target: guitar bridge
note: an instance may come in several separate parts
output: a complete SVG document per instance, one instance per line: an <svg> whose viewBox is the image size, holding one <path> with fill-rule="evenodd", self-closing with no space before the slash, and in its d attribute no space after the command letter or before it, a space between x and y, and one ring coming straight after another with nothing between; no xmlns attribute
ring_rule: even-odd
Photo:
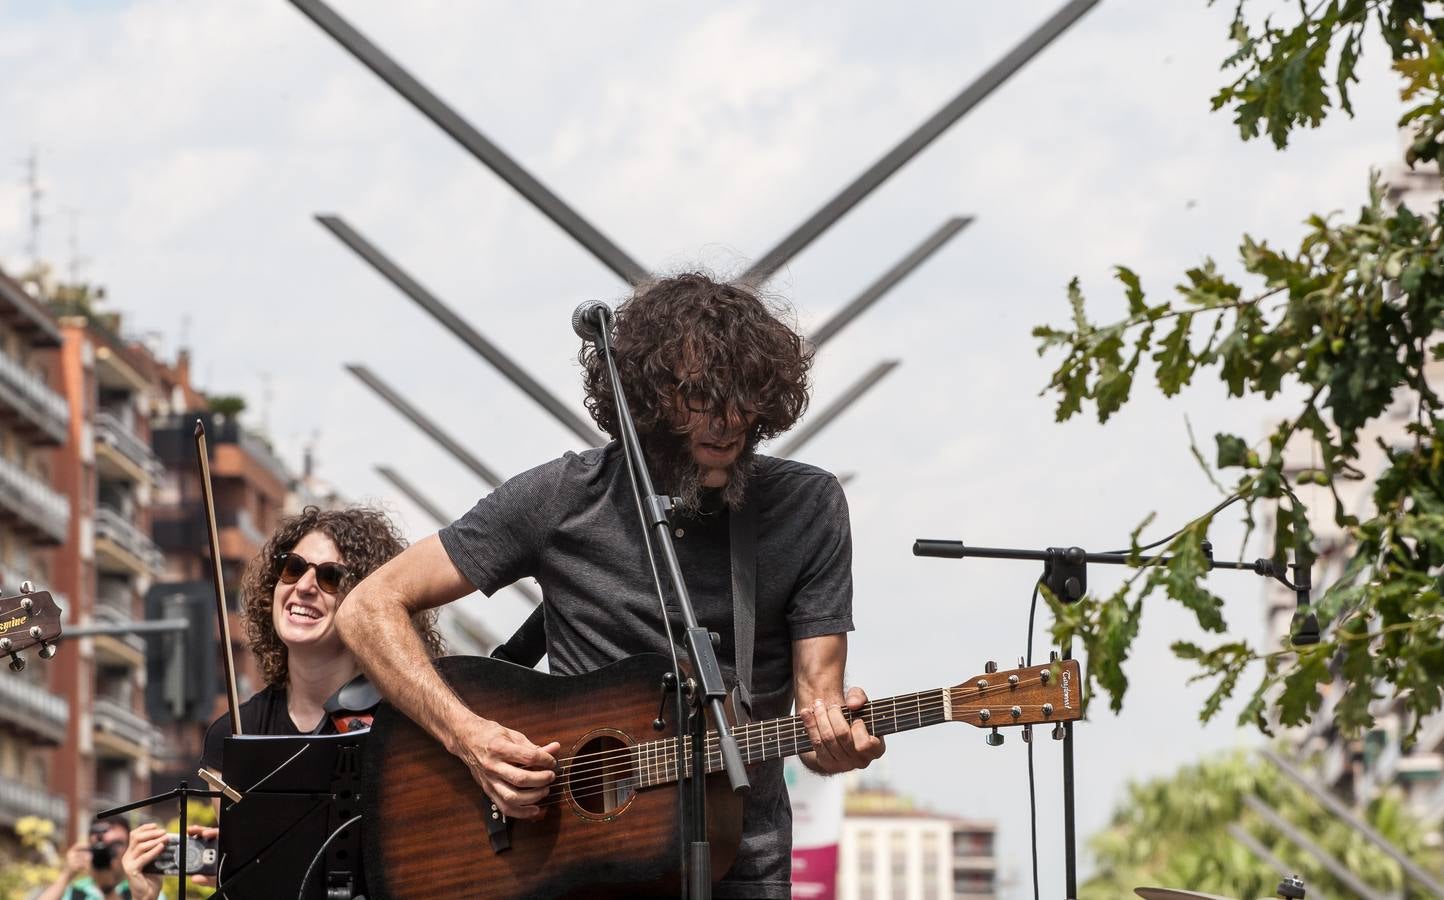
<svg viewBox="0 0 1444 900"><path fill-rule="evenodd" d="M486 819L486 824L490 846L494 853L500 853L510 848L509 820L494 802L489 802L490 812Z"/></svg>

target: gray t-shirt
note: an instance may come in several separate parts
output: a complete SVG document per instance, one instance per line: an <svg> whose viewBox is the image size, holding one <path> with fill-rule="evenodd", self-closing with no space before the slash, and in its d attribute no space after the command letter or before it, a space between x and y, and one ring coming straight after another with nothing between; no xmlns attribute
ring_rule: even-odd
<svg viewBox="0 0 1444 900"><path fill-rule="evenodd" d="M602 448L569 454L510 479L438 535L458 571L487 595L525 576L540 582L546 605L547 650L552 672L577 675L641 652L668 652L623 455L615 441ZM774 706L788 694L792 676L792 640L852 631L851 536L845 497L834 475L798 462L757 456L747 499L757 507L757 605L752 692L756 719L787 714ZM736 863L717 887L716 897L788 898L790 891L791 813L779 759L751 769L752 789L745 803L743 840ZM700 624L721 635L718 659L729 684L734 677L728 512L723 508L693 517L671 517L679 560ZM680 639L679 618L674 613L674 632Z"/></svg>

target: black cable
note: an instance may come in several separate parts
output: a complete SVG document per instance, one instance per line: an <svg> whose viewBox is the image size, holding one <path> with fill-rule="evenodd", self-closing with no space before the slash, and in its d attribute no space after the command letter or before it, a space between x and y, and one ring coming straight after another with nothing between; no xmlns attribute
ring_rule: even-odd
<svg viewBox="0 0 1444 900"><path fill-rule="evenodd" d="M360 820L362 816L358 814L337 828L321 845L310 864L300 884L297 896L298 900L304 900L305 890L313 871L329 845L338 835L348 827Z"/></svg>
<svg viewBox="0 0 1444 900"><path fill-rule="evenodd" d="M1231 504L1243 499L1243 494L1235 493L1218 504L1206 513L1190 521L1184 526L1165 537L1146 545L1138 547L1138 551L1149 550L1169 542L1188 529L1192 524L1200 519L1213 516ZM1132 547L1108 552L1112 555L1126 554L1134 551Z"/></svg>
<svg viewBox="0 0 1444 900"><path fill-rule="evenodd" d="M1034 900L1039 900L1038 853L1038 846L1033 743L1031 739L1027 743L1029 799L1031 842L1032 875ZM1028 621L1025 666L1032 666L1033 639L1035 616L1039 591L1044 579L1040 577L1033 588ZM1031 737L1031 725L1025 727Z"/></svg>

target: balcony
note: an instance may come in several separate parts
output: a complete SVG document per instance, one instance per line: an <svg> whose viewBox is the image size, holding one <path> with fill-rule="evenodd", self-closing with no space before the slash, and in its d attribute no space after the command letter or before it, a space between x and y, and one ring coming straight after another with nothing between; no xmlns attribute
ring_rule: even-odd
<svg viewBox="0 0 1444 900"><path fill-rule="evenodd" d="M8 459L0 457L0 516L10 521L13 526L38 542L57 544L67 539L70 516L70 504L67 498Z"/></svg>
<svg viewBox="0 0 1444 900"><path fill-rule="evenodd" d="M97 563L103 570L128 572L138 575L151 575L160 571L164 564L163 555L149 537L117 511L100 505L96 511L95 526Z"/></svg>
<svg viewBox="0 0 1444 900"><path fill-rule="evenodd" d="M0 721L5 722L5 730L28 734L34 739L47 744L58 745L64 740L69 711L69 705L66 699L50 692L43 686L12 675L0 680Z"/></svg>
<svg viewBox="0 0 1444 900"><path fill-rule="evenodd" d="M119 626L126 626L134 623L134 618L128 606L110 603L99 597L93 615L94 623ZM128 663L138 665L143 662L143 656L146 651L146 644L141 636L133 634L115 635L117 641L141 655L141 659L137 659L134 654L123 654L122 658ZM99 646L96 649L106 649Z"/></svg>
<svg viewBox="0 0 1444 900"><path fill-rule="evenodd" d="M37 816L57 824L63 830L67 823L67 806L64 798L37 787L0 775L0 824L13 827L20 819L29 816Z"/></svg>
<svg viewBox="0 0 1444 900"><path fill-rule="evenodd" d="M0 272L0 321L4 321L12 331L17 333L32 347L59 348L62 343L62 336L54 317L42 302L29 295L19 283Z"/></svg>
<svg viewBox="0 0 1444 900"><path fill-rule="evenodd" d="M162 463L146 443L139 438L120 418L112 413L101 411L95 415L96 462L103 476L125 480L135 483L157 481L163 472Z"/></svg>
<svg viewBox="0 0 1444 900"><path fill-rule="evenodd" d="M95 699L92 712L95 729L95 744L98 755L113 758L117 756L136 759L147 756L154 744L155 729L147 720L116 700L102 696Z"/></svg>
<svg viewBox="0 0 1444 900"><path fill-rule="evenodd" d="M257 526L249 510L218 508L216 516L222 561L244 564L250 561L263 547L269 536ZM209 536L201 509L198 505L182 507L180 516L175 518L158 518L153 521L153 534L156 544L165 552L195 553L197 548L209 546Z"/></svg>
<svg viewBox="0 0 1444 900"><path fill-rule="evenodd" d="M65 442L69 426L69 406L64 397L52 390L46 382L9 355L0 353L0 404L14 413L13 427L20 433L36 443L59 445Z"/></svg>

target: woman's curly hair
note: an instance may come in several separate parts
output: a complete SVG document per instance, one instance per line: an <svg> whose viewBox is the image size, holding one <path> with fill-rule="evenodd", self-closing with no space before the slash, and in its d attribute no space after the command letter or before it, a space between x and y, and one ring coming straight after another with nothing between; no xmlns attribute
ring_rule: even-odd
<svg viewBox="0 0 1444 900"><path fill-rule="evenodd" d="M614 355L637 429L643 435L670 429L678 391L687 407L724 419L734 413L756 416L748 437L751 444L785 433L806 410L813 350L783 318L784 310L771 306L745 285L718 281L703 272L687 272L642 285L615 311ZM603 355L590 341L580 351L587 410L600 428L614 438L620 437L614 398ZM690 373L679 381L678 371Z"/></svg>
<svg viewBox="0 0 1444 900"><path fill-rule="evenodd" d="M274 593L278 580L274 562L276 555L289 552L310 532L321 532L335 544L348 573L341 585L341 599L364 578L404 549L406 543L388 517L379 510L367 507L327 510L307 505L300 514L284 517L260 553L247 565L241 581L242 615L249 647L267 684L272 686L285 685L288 676L287 649L275 630L272 614ZM412 620L430 655L434 658L444 654L444 644L435 626L436 612L428 611L413 616Z"/></svg>

